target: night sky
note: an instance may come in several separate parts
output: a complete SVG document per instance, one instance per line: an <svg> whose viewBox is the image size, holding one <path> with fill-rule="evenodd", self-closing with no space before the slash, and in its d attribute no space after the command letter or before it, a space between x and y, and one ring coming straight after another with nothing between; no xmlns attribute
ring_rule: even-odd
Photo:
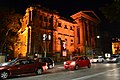
<svg viewBox="0 0 120 80"><path fill-rule="evenodd" d="M59 12L60 15L66 18L68 18L72 15L82 10L93 10L98 16L101 20L102 22L100 23L102 23L101 27L102 25L101 29L104 30L110 31L113 35L114 36L120 36L117 34L120 34L119 32L118 25L113 23L113 25L108 25L108 23L101 11L100 12L99 8L111 2L111 0L0 0L0 6L3 7L7 7L14 8L19 12L23 14L24 14L26 9L29 5L36 4L40 4L44 7L45 7L51 10L55 10ZM114 24L114 29L113 27Z"/></svg>
<svg viewBox="0 0 120 80"><path fill-rule="evenodd" d="M98 8L111 1L109 0L0 0L0 6L4 6L16 8L18 11L25 12L25 10L29 5L36 4L40 4L44 7L51 9L56 10L60 13L60 15L67 17L68 17L73 14L82 10L94 10L97 14L101 14L99 13L99 9Z"/></svg>

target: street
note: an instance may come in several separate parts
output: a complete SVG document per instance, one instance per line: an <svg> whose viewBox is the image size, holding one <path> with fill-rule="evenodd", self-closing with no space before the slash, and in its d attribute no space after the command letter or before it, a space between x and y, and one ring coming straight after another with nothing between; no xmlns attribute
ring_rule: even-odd
<svg viewBox="0 0 120 80"><path fill-rule="evenodd" d="M14 77L12 77L6 80L120 80L120 64L116 63L92 63L92 67L90 68L86 68L88 67L81 68L78 70L66 70L63 68L63 64L59 65L57 65L52 69L49 70L45 72L41 75L30 74Z"/></svg>

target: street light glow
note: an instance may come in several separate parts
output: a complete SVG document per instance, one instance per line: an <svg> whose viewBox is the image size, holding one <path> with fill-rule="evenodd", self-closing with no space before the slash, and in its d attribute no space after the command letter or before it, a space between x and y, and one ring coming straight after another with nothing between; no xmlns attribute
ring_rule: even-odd
<svg viewBox="0 0 120 80"><path fill-rule="evenodd" d="M100 36L97 36L97 38L100 38Z"/></svg>

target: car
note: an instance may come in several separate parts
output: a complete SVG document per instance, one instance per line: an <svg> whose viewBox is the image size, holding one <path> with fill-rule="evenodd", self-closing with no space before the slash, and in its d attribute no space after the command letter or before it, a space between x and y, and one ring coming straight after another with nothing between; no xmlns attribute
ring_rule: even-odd
<svg viewBox="0 0 120 80"><path fill-rule="evenodd" d="M41 57L43 58L38 58L39 62L43 62L47 63L48 69L54 68L55 65L54 60L53 60L49 57Z"/></svg>
<svg viewBox="0 0 120 80"><path fill-rule="evenodd" d="M120 55L112 55L111 57L106 59L107 62L110 63L115 63L120 62Z"/></svg>
<svg viewBox="0 0 120 80"><path fill-rule="evenodd" d="M71 69L76 70L80 68L81 67L86 67L90 68L91 66L90 59L89 61L88 57L84 56L75 56L71 59L73 60L68 60L64 62L64 68L67 69Z"/></svg>
<svg viewBox="0 0 120 80"><path fill-rule="evenodd" d="M106 60L101 56L96 56L98 57L92 57L94 58L90 59L90 62L95 63L100 62L98 63L103 62Z"/></svg>
<svg viewBox="0 0 120 80"><path fill-rule="evenodd" d="M41 74L48 69L46 63L39 63L38 61L30 59L24 58L15 58L15 59L9 62L5 62L0 64L0 78L3 79L7 79L8 77L22 74L31 73L35 73L39 75Z"/></svg>

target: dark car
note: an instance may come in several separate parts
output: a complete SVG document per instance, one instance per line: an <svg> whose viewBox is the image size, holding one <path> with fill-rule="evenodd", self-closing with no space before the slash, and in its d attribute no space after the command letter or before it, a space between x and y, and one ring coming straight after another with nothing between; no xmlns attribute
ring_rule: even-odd
<svg viewBox="0 0 120 80"><path fill-rule="evenodd" d="M37 61L30 59L21 58L17 58L9 62L1 63L0 66L0 77L1 79L5 79L9 77L14 75L15 76L16 75L28 73L32 73L35 72L37 74L42 74L42 71L43 73L46 69L47 71L47 67L46 63L40 63Z"/></svg>
<svg viewBox="0 0 120 80"><path fill-rule="evenodd" d="M86 67L90 68L91 66L90 60L85 56L76 56L72 58L72 60L65 61L64 64L64 68L67 69L75 69L76 70L80 68L78 67Z"/></svg>
<svg viewBox="0 0 120 80"><path fill-rule="evenodd" d="M49 57L42 57L44 58L39 58L39 62L43 62L47 63L48 69L50 69L54 67L55 66L54 61L55 60L53 60Z"/></svg>
<svg viewBox="0 0 120 80"><path fill-rule="evenodd" d="M115 63L120 62L120 55L112 55L111 57L106 59L106 60L109 64L110 62Z"/></svg>

